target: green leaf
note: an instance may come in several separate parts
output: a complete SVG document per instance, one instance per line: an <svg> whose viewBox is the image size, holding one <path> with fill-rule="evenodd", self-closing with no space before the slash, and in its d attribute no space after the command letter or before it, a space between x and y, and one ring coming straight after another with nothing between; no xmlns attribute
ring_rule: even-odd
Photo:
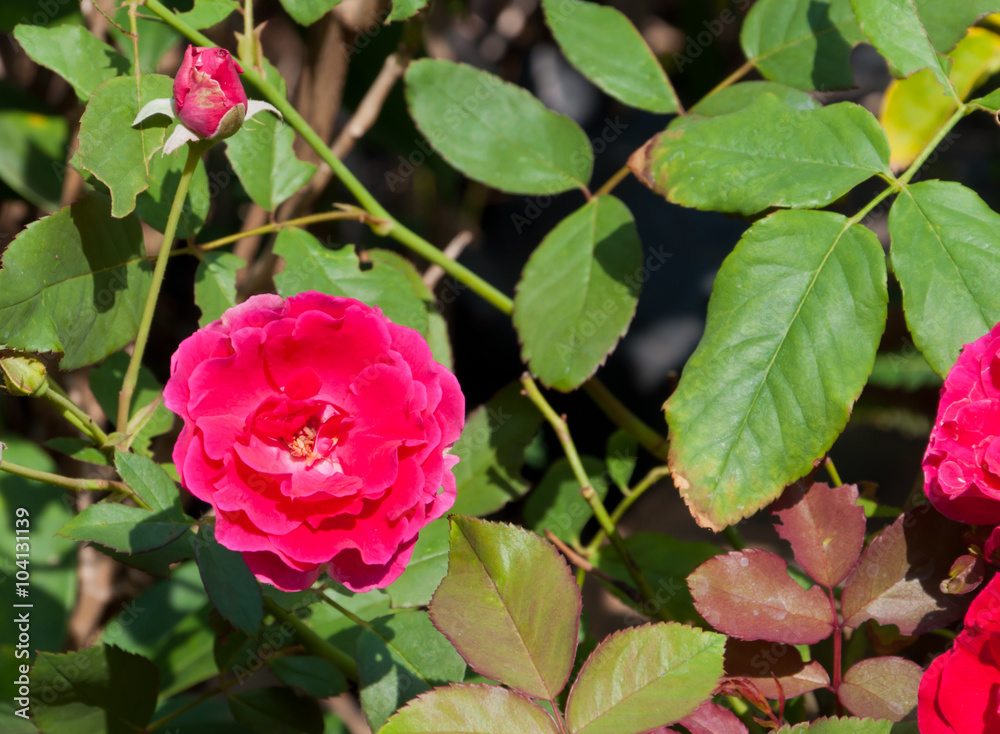
<svg viewBox="0 0 1000 734"><path fill-rule="evenodd" d="M889 227L892 243L892 265L901 286L906 319L916 345L936 372L944 377L958 357L961 347L987 333L1000 318L1000 293L995 286L1000 275L1000 217L973 191L955 182L927 181L904 187L890 211Z"/></svg>
<svg viewBox="0 0 1000 734"><path fill-rule="evenodd" d="M341 0L281 0L281 4L289 15L298 23L305 26L311 25L321 18L325 13L340 4Z"/></svg>
<svg viewBox="0 0 1000 734"><path fill-rule="evenodd" d="M903 80L892 80L883 99L880 117L892 150L890 163L895 171L910 165L927 145L931 142L958 108L956 98L947 94L930 69L924 69ZM960 100L968 99L972 91L1000 69L1000 35L982 28L973 28L948 56L954 61L948 76Z"/></svg>
<svg viewBox="0 0 1000 734"><path fill-rule="evenodd" d="M169 431L173 423L174 416L162 403L162 387L148 367L140 366L129 418L133 418L141 412L147 410L154 401L159 401L153 415L133 440L132 447L134 452L146 455L150 453L149 448L152 438ZM88 373L89 384L105 414L109 416L116 416L119 394L130 359L123 351L111 355Z"/></svg>
<svg viewBox="0 0 1000 734"><path fill-rule="evenodd" d="M943 87L947 89L951 86L947 75L949 62L937 54L919 15L915 0L851 0L857 21L866 37L889 63L892 70L900 76L907 77L923 68L929 68Z"/></svg>
<svg viewBox="0 0 1000 734"><path fill-rule="evenodd" d="M129 61L110 46L98 39L84 27L72 23L49 28L23 24L15 27L14 36L24 50L36 63L50 69L70 83L81 101L85 101L91 96L98 85L129 70Z"/></svg>
<svg viewBox="0 0 1000 734"><path fill-rule="evenodd" d="M192 9L185 12L174 12L180 22L199 30L217 25L239 8L238 0L195 0ZM175 0L164 4L171 6L185 4L189 5L191 3L184 3Z"/></svg>
<svg viewBox="0 0 1000 734"><path fill-rule="evenodd" d="M916 714L919 684L924 671L921 666L910 660L895 656L880 656L862 660L849 668L837 690L838 699L852 714L897 722L912 714Z"/></svg>
<svg viewBox="0 0 1000 734"><path fill-rule="evenodd" d="M791 726L787 725L777 730L774 734L803 734L807 731L811 734L890 734L894 724L888 720L861 719L852 717L829 718L816 719L810 723L805 722Z"/></svg>
<svg viewBox="0 0 1000 734"><path fill-rule="evenodd" d="M786 485L813 470L813 461L828 450L845 425L852 406L871 370L886 317L887 292L884 254L875 234L833 212L781 211L757 222L746 232L717 275L709 307L705 335L685 368L677 390L665 405L671 434L670 464L674 480L700 525L718 530L754 512L778 496Z"/></svg>
<svg viewBox="0 0 1000 734"><path fill-rule="evenodd" d="M938 52L945 53L952 49L965 34L967 29L971 26L983 15L1000 11L1000 2L996 0L964 0L960 3L956 3L951 0L915 0L916 9L924 27L934 47Z"/></svg>
<svg viewBox="0 0 1000 734"><path fill-rule="evenodd" d="M110 216L108 199L96 192L55 213L27 226L6 249L0 274L0 344L8 348L37 352L65 352L59 366L66 371L96 362L129 343L136 335L152 272L146 260L140 223L134 216L117 221Z"/></svg>
<svg viewBox="0 0 1000 734"><path fill-rule="evenodd" d="M868 384L893 390L915 391L927 387L939 390L942 385L941 377L933 370L919 351L911 347L901 352L884 353L878 354Z"/></svg>
<svg viewBox="0 0 1000 734"><path fill-rule="evenodd" d="M740 31L740 43L746 56L766 78L801 89L822 91L852 87L854 83L849 57L852 48L865 39L857 25L849 0L759 0L748 13Z"/></svg>
<svg viewBox="0 0 1000 734"><path fill-rule="evenodd" d="M105 453L95 447L91 439L64 437L55 437L44 442L44 446L77 460L110 467L111 463Z"/></svg>
<svg viewBox="0 0 1000 734"><path fill-rule="evenodd" d="M4 142L0 149L0 180L29 202L47 211L53 211L59 207L66 167L65 160L70 127L64 116L51 114L41 105L27 97L10 84L0 82L0 137Z"/></svg>
<svg viewBox="0 0 1000 734"><path fill-rule="evenodd" d="M134 454L115 451L115 465L121 477L153 511L172 511L178 514L183 514L179 490L173 480L160 466L150 459Z"/></svg>
<svg viewBox="0 0 1000 734"><path fill-rule="evenodd" d="M38 0L4 0L0 5L0 31L5 33L13 30L20 23L30 23L41 26L65 22L63 18L74 13L79 14L79 6L74 3L59 3L54 6L48 5L43 8Z"/></svg>
<svg viewBox="0 0 1000 734"><path fill-rule="evenodd" d="M566 684L572 665L577 642L581 604L580 592L564 560L554 547L534 534L520 528L453 515L451 520L451 543L448 573L435 594L430 606L431 619L476 672L537 698L553 700Z"/></svg>
<svg viewBox="0 0 1000 734"><path fill-rule="evenodd" d="M406 96L413 119L432 145L453 166L469 177L501 190L524 194L553 194L573 188L585 187L591 176L593 154L587 135L568 117L550 111L526 90L473 67L442 60L422 59L410 65L405 75Z"/></svg>
<svg viewBox="0 0 1000 734"><path fill-rule="evenodd" d="M542 416L529 399L522 395L520 382L514 382L505 387L486 403L469 414L461 436L450 451L461 459L454 469L457 486L457 497L452 512L458 514L484 515L494 512L507 503L523 495L530 486L521 474L525 456L525 451L542 422Z"/></svg>
<svg viewBox="0 0 1000 734"><path fill-rule="evenodd" d="M164 157L156 154L148 161L149 187L137 195L136 212L142 220L161 233L165 230L170 210L176 195L176 191L185 163L185 154ZM177 226L176 237L186 239L198 233L207 219L211 202L208 178L203 161L199 160L190 183Z"/></svg>
<svg viewBox="0 0 1000 734"><path fill-rule="evenodd" d="M631 213L621 201L610 195L596 197L565 219L550 232L528 260L518 285L514 303L513 320L522 344L522 359L534 374L547 385L563 391L573 390L593 375L626 331L634 315L643 274L643 252Z"/></svg>
<svg viewBox="0 0 1000 734"><path fill-rule="evenodd" d="M336 250L327 249L311 233L295 228L285 228L278 234L273 251L285 259L286 265L283 271L274 277L279 295L286 297L309 290L315 290L332 295L351 297L370 305L379 306L387 317L396 323L413 328L426 335L428 328L427 306L416 295L405 275L393 267L376 264L366 270L360 270L360 262L352 246L344 246Z"/></svg>
<svg viewBox="0 0 1000 734"><path fill-rule="evenodd" d="M164 116L156 116L133 128L132 123L142 105L154 99L172 97L172 81L169 77L154 74L142 76L141 100L137 100L136 78L129 76L117 77L97 86L80 121L79 144L79 165L105 184L111 191L113 217L123 217L134 209L136 196L149 187L149 161L163 143L169 120Z"/></svg>
<svg viewBox="0 0 1000 734"><path fill-rule="evenodd" d="M615 633L604 640L587 660L572 688L566 707L566 722L573 734L636 734L677 721L693 711L710 697L723 672L725 636L683 625L672 623L642 626Z"/></svg>
<svg viewBox="0 0 1000 734"><path fill-rule="evenodd" d="M392 714L411 698L435 686L463 680L466 664L445 637L432 625L427 613L415 611L389 615L372 621L369 628L362 631L357 643L357 655L360 697L362 708L373 731L381 727Z"/></svg>
<svg viewBox="0 0 1000 734"><path fill-rule="evenodd" d="M498 686L478 684L474 685L452 685L446 688L438 688L422 695L401 709L377 734L439 734L444 731L453 734L479 734L486 732L493 734L559 734L555 723L545 710L522 695Z"/></svg>
<svg viewBox="0 0 1000 734"><path fill-rule="evenodd" d="M628 489L635 467L638 455L636 439L622 429L618 429L609 438L606 451L606 461L609 475L617 487L623 491Z"/></svg>
<svg viewBox="0 0 1000 734"><path fill-rule="evenodd" d="M316 699L300 695L287 688L260 688L230 696L229 702L233 717L251 731L261 734L322 734L324 726L322 712Z"/></svg>
<svg viewBox="0 0 1000 734"><path fill-rule="evenodd" d="M392 6L387 21L389 23L396 21L407 20L428 5L428 0L392 0Z"/></svg>
<svg viewBox="0 0 1000 734"><path fill-rule="evenodd" d="M189 532L183 534L177 539L160 548L145 552L132 554L119 552L96 543L91 546L120 563L140 570L152 576L163 578L168 578L174 565L194 558L194 534Z"/></svg>
<svg viewBox="0 0 1000 734"><path fill-rule="evenodd" d="M268 665L277 678L286 684L300 688L308 694L317 698L329 698L347 691L347 683L342 673L331 663L325 659L307 655L300 656L275 658L268 661Z"/></svg>
<svg viewBox="0 0 1000 734"><path fill-rule="evenodd" d="M208 596L219 613L237 628L253 636L259 629L263 618L263 599L259 585L240 554L222 546L216 541L213 526L203 525L199 530L195 550L197 564Z"/></svg>
<svg viewBox="0 0 1000 734"><path fill-rule="evenodd" d="M0 471L0 572L7 601L7 624L0 627L0 647L10 648L7 660L14 661L14 647L18 641L19 629L9 621L16 616L10 604L29 603L31 621L29 658L16 658L18 664L31 662L38 650L58 652L63 649L69 618L76 602L76 543L55 534L72 516L73 498L66 490ZM51 457L35 443L5 431L3 459L33 469L50 472L59 471ZM18 587L16 573L24 569L17 554L25 550L15 545L25 533L16 533L17 529L28 530L29 545L27 569L30 575L28 586ZM28 597L16 597L19 588L28 590Z"/></svg>
<svg viewBox="0 0 1000 734"><path fill-rule="evenodd" d="M41 653L31 671L31 691L33 700L32 713L36 725L47 734L125 734L143 729L150 721L155 709L159 677L156 665L147 659L112 646L100 645L64 655Z"/></svg>
<svg viewBox="0 0 1000 734"><path fill-rule="evenodd" d="M641 568L655 596L653 601L664 606L675 620L685 623L701 624L701 617L694 608L692 597L685 579L702 563L722 552L719 547L710 543L685 541L660 533L636 532L625 538L626 548L637 566ZM594 564L603 571L628 584L635 583L613 546L604 544L593 558ZM610 590L628 604L635 605L635 601L611 585ZM627 618L625 622L637 622L641 620L633 615Z"/></svg>
<svg viewBox="0 0 1000 734"><path fill-rule="evenodd" d="M226 252L213 251L204 253L196 271L194 292L195 302L201 311L199 326L204 326L219 319L226 310L236 305L236 271L246 266L246 261L239 256Z"/></svg>
<svg viewBox="0 0 1000 734"><path fill-rule="evenodd" d="M447 572L449 543L448 521L441 517L422 529L414 546L411 558L404 572L386 590L392 601L393 607L410 607L423 606L429 603L436 589Z"/></svg>
<svg viewBox="0 0 1000 734"><path fill-rule="evenodd" d="M175 511L149 511L141 508L123 505L112 502L104 502L89 506L60 529L60 534L74 540L96 542L127 553L139 553L162 547L175 540L189 529L191 522Z"/></svg>
<svg viewBox="0 0 1000 734"><path fill-rule="evenodd" d="M307 607L308 616L303 618L319 635L341 650L354 650L362 629L330 605L325 603L314 603ZM385 591L378 589L359 594L353 593L343 588L325 588L322 593L363 620L370 621L387 614L391 613L390 598ZM265 592L270 592L270 587L264 586Z"/></svg>
<svg viewBox="0 0 1000 734"><path fill-rule="evenodd" d="M631 159L634 170L648 185L674 203L696 208L750 215L770 207L808 208L825 206L875 174L889 174L889 144L874 115L855 103L840 103L818 109L794 109L771 94L766 94L739 112L708 118L679 118Z"/></svg>
<svg viewBox="0 0 1000 734"><path fill-rule="evenodd" d="M633 24L618 9L578 0L543 0L546 21L559 45L570 62L585 76L606 93L628 105L656 113L672 113L678 111L679 103L667 76L653 53Z"/></svg>
<svg viewBox="0 0 1000 734"><path fill-rule="evenodd" d="M591 507L580 494L581 488L567 459L563 457L551 465L548 471L528 497L523 508L525 526L543 535L546 528L563 541L579 544L581 531L592 516ZM581 461L596 493L603 500L608 491L608 482L603 462L591 456L582 456Z"/></svg>
<svg viewBox="0 0 1000 734"><path fill-rule="evenodd" d="M738 112L755 103L766 94L773 94L787 106L795 109L808 110L818 109L822 106L806 92L776 82L764 81L747 81L725 87L706 96L690 109L688 114L706 117L711 117Z"/></svg>
<svg viewBox="0 0 1000 734"><path fill-rule="evenodd" d="M226 140L226 155L245 190L255 203L267 211L272 211L307 183L317 168L314 164L298 160L293 149L295 134L291 127L269 112L253 118L234 136Z"/></svg>

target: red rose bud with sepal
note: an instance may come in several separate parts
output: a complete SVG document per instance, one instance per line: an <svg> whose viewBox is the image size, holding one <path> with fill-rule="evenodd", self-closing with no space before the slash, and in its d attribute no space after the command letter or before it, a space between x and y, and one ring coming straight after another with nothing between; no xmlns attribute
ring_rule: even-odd
<svg viewBox="0 0 1000 734"><path fill-rule="evenodd" d="M243 70L227 50L221 48L188 46L183 62L176 75L173 86L173 98L162 98L153 100L144 106L134 121L133 126L154 114L165 114L181 121L163 147L163 154L172 153L186 143L202 140L218 140L230 137L240 129L246 119L263 110L268 110L280 116L280 112L268 103L248 99L239 77Z"/></svg>

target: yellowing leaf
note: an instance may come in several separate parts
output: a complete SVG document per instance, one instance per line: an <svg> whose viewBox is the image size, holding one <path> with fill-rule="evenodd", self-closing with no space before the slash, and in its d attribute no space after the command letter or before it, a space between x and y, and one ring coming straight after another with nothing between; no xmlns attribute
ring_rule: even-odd
<svg viewBox="0 0 1000 734"><path fill-rule="evenodd" d="M941 128L958 107L956 100L947 94L930 69L925 69L905 79L893 81L887 89L879 118L890 142L891 152L890 165L896 171L906 168ZM1000 71L1000 35L986 29L975 27L970 30L949 55L954 61L949 76L960 97L965 101L973 90L993 74Z"/></svg>

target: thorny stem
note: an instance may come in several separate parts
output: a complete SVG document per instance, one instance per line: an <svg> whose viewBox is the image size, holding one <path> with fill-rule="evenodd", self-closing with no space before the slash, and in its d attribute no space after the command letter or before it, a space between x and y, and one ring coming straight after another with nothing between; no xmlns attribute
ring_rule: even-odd
<svg viewBox="0 0 1000 734"><path fill-rule="evenodd" d="M557 414L542 394L532 377L526 372L521 379L525 394L536 406L551 425L562 446L575 477L581 486L581 495L590 506L595 517L615 549L640 593L646 601L652 604L656 615L665 622L674 621L663 604L658 603L651 587L629 553L626 546L615 525L594 489L581 461L565 420Z"/></svg>
<svg viewBox="0 0 1000 734"><path fill-rule="evenodd" d="M152 509L136 495L132 489L122 482L110 480L73 478L33 469L4 460L0 462L0 471L4 471L18 476L75 491L110 491L129 496L139 506L147 510Z"/></svg>
<svg viewBox="0 0 1000 734"><path fill-rule="evenodd" d="M363 207L377 220L385 220L385 224L373 227L377 233L391 237L430 262L438 265L453 277L506 315L510 315L514 309L512 300L486 281L464 266L446 256L441 250L400 223L385 209L331 150L291 104L270 83L254 70L247 70L244 75L281 112L285 119L316 152ZM657 436L657 440L651 441L648 433L656 434L619 402L614 414L608 413L609 417L638 440L644 446L666 444L666 438ZM214 46L210 39L191 27L158 0L145 0L147 8L180 33L201 46ZM649 429L645 437L632 433L642 427ZM594 377L589 384L599 386L608 392ZM620 422L627 415L627 425ZM606 404L597 403L604 411Z"/></svg>
<svg viewBox="0 0 1000 734"><path fill-rule="evenodd" d="M144 352L148 339L159 294L183 205L186 197L191 179L204 149L203 143L188 144L188 157L179 181L164 232L163 240L155 264L150 287L137 334L134 347L119 395L117 422L117 430L123 433L127 431L131 404Z"/></svg>
<svg viewBox="0 0 1000 734"><path fill-rule="evenodd" d="M293 628L306 649L310 652L329 661L350 681L358 682L358 675L357 664L353 658L337 648L318 635L312 628L293 613L287 612L271 599L265 595L264 600L267 610L277 619Z"/></svg>

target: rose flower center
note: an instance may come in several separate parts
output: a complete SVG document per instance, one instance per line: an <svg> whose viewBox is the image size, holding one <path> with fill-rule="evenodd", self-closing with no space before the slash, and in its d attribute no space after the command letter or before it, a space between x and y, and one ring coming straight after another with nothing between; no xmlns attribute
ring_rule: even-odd
<svg viewBox="0 0 1000 734"><path fill-rule="evenodd" d="M319 421L317 417L313 417L295 433L291 439L285 439L285 442L294 458L321 458L313 456L315 443L319 427ZM336 438L332 438L333 444L336 444Z"/></svg>

